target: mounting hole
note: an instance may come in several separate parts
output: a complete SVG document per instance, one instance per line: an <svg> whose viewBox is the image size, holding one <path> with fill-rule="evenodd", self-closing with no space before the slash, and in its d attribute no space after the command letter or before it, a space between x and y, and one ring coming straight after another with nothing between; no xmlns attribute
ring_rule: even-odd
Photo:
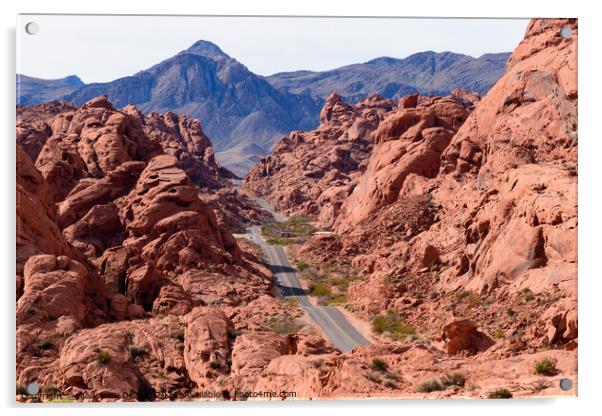
<svg viewBox="0 0 602 416"><path fill-rule="evenodd" d="M30 35L34 35L38 33L39 31L39 25L35 22L30 22L26 24L25 29L26 33L27 33Z"/></svg>
<svg viewBox="0 0 602 416"><path fill-rule="evenodd" d="M562 390L567 391L571 389L573 385L572 381L571 380L567 378L564 378L560 380L560 387Z"/></svg>
<svg viewBox="0 0 602 416"><path fill-rule="evenodd" d="M26 391L28 395L35 395L39 393L40 389L39 385L35 382L31 382L33 383L29 383L26 387Z"/></svg>
<svg viewBox="0 0 602 416"><path fill-rule="evenodd" d="M568 39L570 39L572 36L573 32L571 28L567 26L565 26L560 30L560 34L563 38Z"/></svg>

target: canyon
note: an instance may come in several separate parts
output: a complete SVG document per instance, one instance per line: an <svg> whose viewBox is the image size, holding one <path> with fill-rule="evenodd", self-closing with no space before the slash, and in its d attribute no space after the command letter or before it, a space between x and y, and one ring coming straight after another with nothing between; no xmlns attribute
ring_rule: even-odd
<svg viewBox="0 0 602 416"><path fill-rule="evenodd" d="M326 74L282 74L271 81L292 80L286 89L258 79L214 45L204 42L148 71L159 73L164 65L194 65L198 76L219 70L256 87L280 104L310 84L316 86L315 96L306 96L308 107L297 113L268 106L262 110L276 118L284 111L279 139L267 157L258 152L255 164L242 180L215 156L212 131L224 128L198 119L198 114L177 114L127 97L126 83L148 81L145 71L111 85L87 85L70 93L72 99L17 106L16 355L17 401L269 400L546 397L577 394L577 21L573 19L534 19L498 77L492 72L470 84L424 91L397 89L394 94L349 95L343 84L339 92L329 90ZM266 137L254 136L265 154L271 145ZM39 385L41 396L28 393L31 384ZM571 389L561 390L561 379L573 381ZM566 26L573 30L570 39L559 34ZM459 69L471 63L463 56L457 63ZM317 104L316 124L308 121ZM110 91L126 94L115 101ZM483 58L505 61L507 55Z"/></svg>

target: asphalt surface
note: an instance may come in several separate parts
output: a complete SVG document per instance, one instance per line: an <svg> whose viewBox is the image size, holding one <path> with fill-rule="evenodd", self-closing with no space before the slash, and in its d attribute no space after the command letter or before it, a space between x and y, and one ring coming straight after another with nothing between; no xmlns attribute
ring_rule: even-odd
<svg viewBox="0 0 602 416"><path fill-rule="evenodd" d="M328 306L316 306L312 305L305 290L301 285L297 277L295 269L291 266L282 247L269 244L262 238L260 226L253 226L246 229L252 241L260 246L268 259L275 282L284 298L293 298L297 299L299 306L305 310L313 320L323 331L326 336L333 344L337 348L343 352L349 351L362 345L369 344L369 340L365 339L336 307ZM268 206L267 201L262 201Z"/></svg>

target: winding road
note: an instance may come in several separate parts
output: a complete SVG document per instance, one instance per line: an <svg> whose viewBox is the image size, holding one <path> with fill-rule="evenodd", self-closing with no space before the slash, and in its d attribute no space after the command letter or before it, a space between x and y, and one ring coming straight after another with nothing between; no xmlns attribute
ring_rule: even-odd
<svg viewBox="0 0 602 416"><path fill-rule="evenodd" d="M311 318L322 330L325 335L333 344L337 348L343 352L349 351L362 345L369 344L368 340L362 336L358 330L350 323L340 310L332 306L315 306L311 303L305 290L301 285L296 275L296 271L291 265L282 247L268 244L263 238L259 226L253 226L246 229L250 239L261 247L266 256L275 281L283 297L297 299L299 306L306 311ZM277 215L267 202L260 198L253 198L265 209L272 213L277 221L284 221L284 217Z"/></svg>

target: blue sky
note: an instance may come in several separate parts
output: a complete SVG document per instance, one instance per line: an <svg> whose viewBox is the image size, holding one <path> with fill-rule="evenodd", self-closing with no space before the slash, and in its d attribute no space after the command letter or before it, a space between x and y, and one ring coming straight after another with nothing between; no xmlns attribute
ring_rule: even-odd
<svg viewBox="0 0 602 416"><path fill-rule="evenodd" d="M304 69L313 70L326 70L353 63L363 62L381 56L402 58L413 53L429 50L458 52L477 57L488 52L511 52L523 37L528 20L520 19L413 19L391 18L275 18L175 16L99 16L21 15L18 24L17 71L22 74L50 79L76 74L85 82L102 82L133 74L175 54L200 39L209 40L257 74L268 75L278 72ZM34 36L24 33L24 26L32 20L39 24L39 32Z"/></svg>

